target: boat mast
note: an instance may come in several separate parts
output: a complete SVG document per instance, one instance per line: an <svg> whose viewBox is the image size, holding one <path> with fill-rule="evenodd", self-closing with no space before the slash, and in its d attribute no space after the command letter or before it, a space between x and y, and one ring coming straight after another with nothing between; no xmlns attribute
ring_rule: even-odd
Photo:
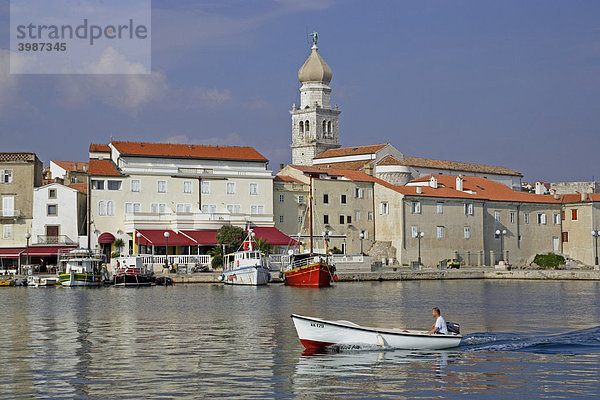
<svg viewBox="0 0 600 400"><path fill-rule="evenodd" d="M310 177L309 192L308 200L309 212L309 224L310 246L310 254L312 257L313 253L313 219L312 198L312 190L313 176L311 173Z"/></svg>
<svg viewBox="0 0 600 400"><path fill-rule="evenodd" d="M91 174L89 166L90 163L88 163L87 192L87 208L86 212L87 216L87 245L88 251L91 251L91 218L90 220L91 212L91 192L92 188L91 185Z"/></svg>

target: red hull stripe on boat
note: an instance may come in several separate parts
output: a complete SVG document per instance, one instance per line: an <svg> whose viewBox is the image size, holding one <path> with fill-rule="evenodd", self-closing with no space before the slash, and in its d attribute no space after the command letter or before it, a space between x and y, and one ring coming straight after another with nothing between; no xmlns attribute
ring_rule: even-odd
<svg viewBox="0 0 600 400"><path fill-rule="evenodd" d="M307 349L319 349L334 345L335 343L316 341L304 339L300 339L301 342L303 346Z"/></svg>
<svg viewBox="0 0 600 400"><path fill-rule="evenodd" d="M330 286L331 274L330 267L319 263L311 265L295 269L290 271L284 272L286 285L295 286Z"/></svg>

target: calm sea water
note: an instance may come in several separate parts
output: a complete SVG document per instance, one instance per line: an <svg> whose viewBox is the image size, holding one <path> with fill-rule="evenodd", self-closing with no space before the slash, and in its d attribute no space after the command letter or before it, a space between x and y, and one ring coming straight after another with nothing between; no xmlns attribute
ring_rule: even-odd
<svg viewBox="0 0 600 400"><path fill-rule="evenodd" d="M600 282L491 281L431 281L342 283L328 289L307 289L279 286L252 288L211 285L188 285L139 289L107 288L1 288L0 293L0 391L2 398L288 398L455 398L469 395L473 398L593 397L600 394ZM461 323L465 338L461 347L451 351L425 352L394 350L356 349L307 355L298 340L289 314L293 313L349 320L365 325L428 328L434 323L429 310L438 305L447 319Z"/></svg>

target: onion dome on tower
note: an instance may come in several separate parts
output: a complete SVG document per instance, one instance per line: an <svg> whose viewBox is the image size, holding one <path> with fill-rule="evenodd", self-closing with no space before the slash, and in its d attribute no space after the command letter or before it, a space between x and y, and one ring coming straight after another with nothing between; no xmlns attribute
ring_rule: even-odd
<svg viewBox="0 0 600 400"><path fill-rule="evenodd" d="M317 45L315 43L312 47L312 52L299 70L298 74L298 78L301 83L310 82L322 82L328 84L332 78L332 70L319 54Z"/></svg>

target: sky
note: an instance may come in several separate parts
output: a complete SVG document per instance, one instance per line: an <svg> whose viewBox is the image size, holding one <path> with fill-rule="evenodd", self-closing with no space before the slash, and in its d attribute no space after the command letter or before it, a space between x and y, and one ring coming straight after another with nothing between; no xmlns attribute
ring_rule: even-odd
<svg viewBox="0 0 600 400"><path fill-rule="evenodd" d="M489 164L507 167L522 172L525 181L600 180L600 1L506 0L501 1L353 0L152 0L152 75L9 75L9 0L0 0L0 151L34 151L46 165L51 160L86 161L89 144L117 140L253 146L270 160L269 168L277 172L280 164L291 162L291 106L299 101L297 71L310 52L308 32L319 31L319 52L333 70L332 101L340 106L340 145L345 146L390 143L407 156Z"/></svg>

